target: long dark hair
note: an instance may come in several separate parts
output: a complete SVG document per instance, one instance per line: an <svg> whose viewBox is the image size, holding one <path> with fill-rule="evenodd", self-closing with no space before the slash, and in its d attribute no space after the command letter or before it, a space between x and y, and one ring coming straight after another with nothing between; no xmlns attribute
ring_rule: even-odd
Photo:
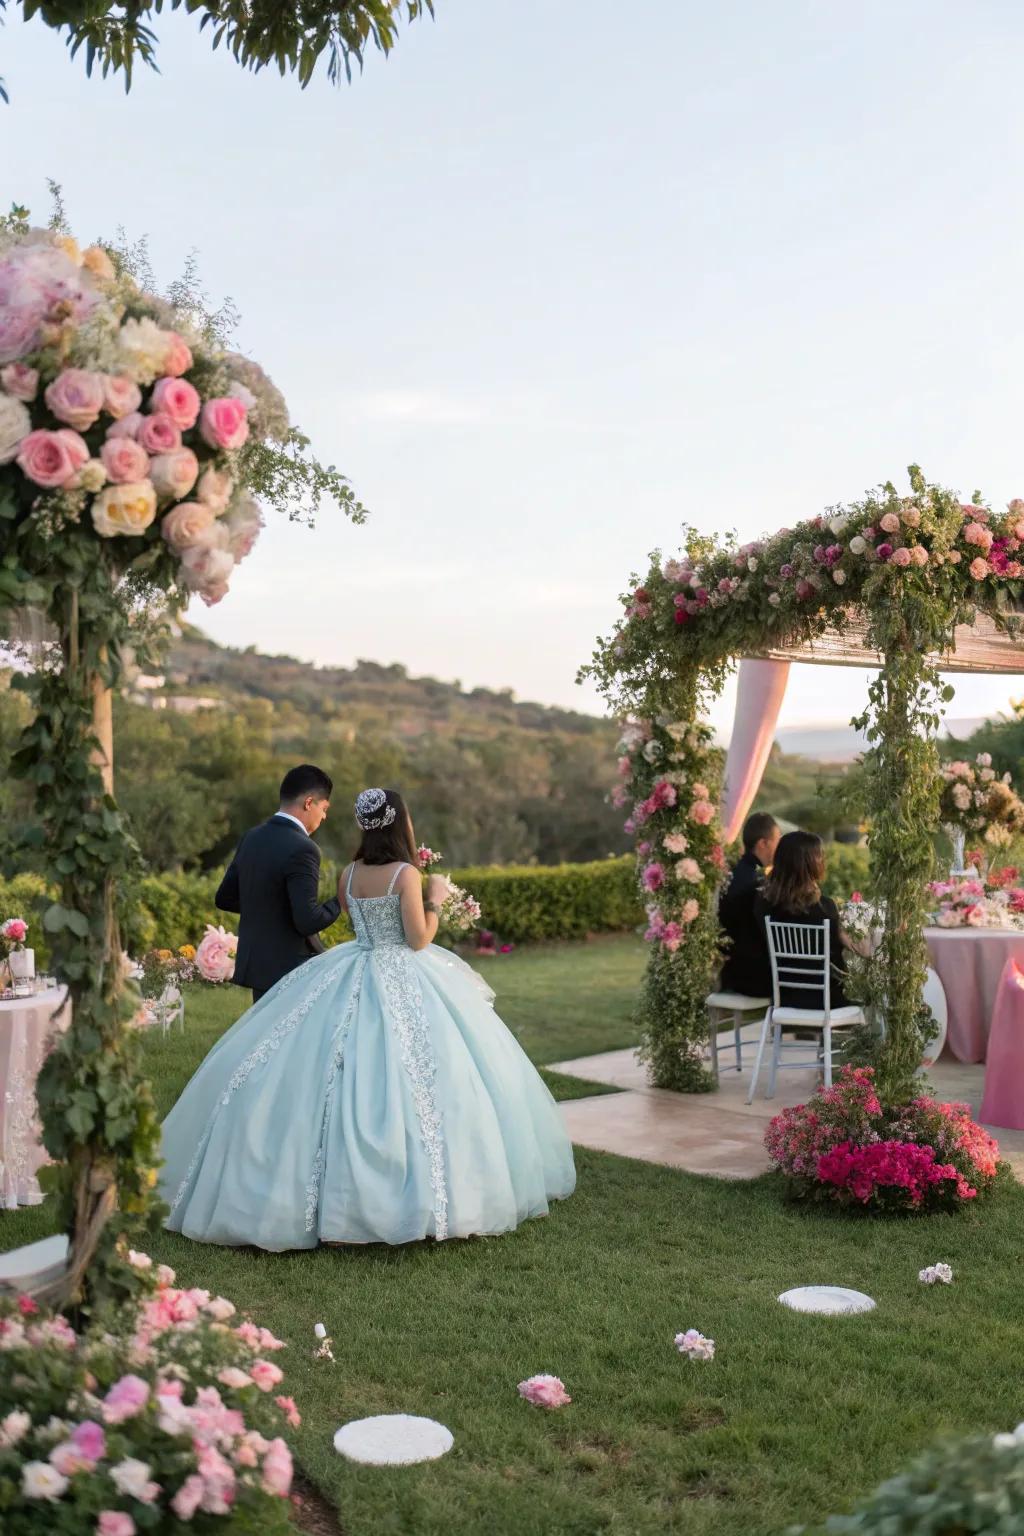
<svg viewBox="0 0 1024 1536"><path fill-rule="evenodd" d="M360 841L354 856L354 861L361 861L368 866L382 866L397 862L404 862L416 866L417 862L411 820L403 796L396 790L387 788L384 792L386 800L374 816L384 816L386 808L394 808L395 815L389 826L365 830L360 827Z"/></svg>
<svg viewBox="0 0 1024 1536"><path fill-rule="evenodd" d="M815 905L821 898L821 884L825 874L824 846L820 837L810 832L794 831L783 835L777 846L770 875L765 890L765 899L770 907L788 911L804 911Z"/></svg>

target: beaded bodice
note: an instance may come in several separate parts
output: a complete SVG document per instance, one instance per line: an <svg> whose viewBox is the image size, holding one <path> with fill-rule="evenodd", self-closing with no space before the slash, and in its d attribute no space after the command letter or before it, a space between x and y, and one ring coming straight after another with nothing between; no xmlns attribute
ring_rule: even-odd
<svg viewBox="0 0 1024 1536"><path fill-rule="evenodd" d="M347 902L356 940L361 947L370 948L405 946L406 942L401 912L401 895L389 888L388 893L375 897L355 897L352 893L352 872L350 872L347 891ZM391 880L392 887L405 866L401 865Z"/></svg>

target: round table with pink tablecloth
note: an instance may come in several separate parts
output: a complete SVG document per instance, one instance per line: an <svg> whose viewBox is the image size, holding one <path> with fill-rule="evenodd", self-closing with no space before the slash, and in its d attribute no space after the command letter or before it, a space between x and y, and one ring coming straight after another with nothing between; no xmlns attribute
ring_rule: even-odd
<svg viewBox="0 0 1024 1536"><path fill-rule="evenodd" d="M40 1140L35 1091L36 1080L54 1030L66 1029L70 1021L70 1006L63 987L0 1003L0 1209L14 1209L21 1205L37 1205L44 1198L36 1175L48 1159Z"/></svg>
<svg viewBox="0 0 1024 1536"><path fill-rule="evenodd" d="M956 1058L964 1062L981 1062L985 1060L988 1036L1001 976L1007 959L1015 959L1024 969L1024 931L960 928L955 929L927 928L925 932L931 965L940 977L946 994L948 1013L947 1045Z"/></svg>

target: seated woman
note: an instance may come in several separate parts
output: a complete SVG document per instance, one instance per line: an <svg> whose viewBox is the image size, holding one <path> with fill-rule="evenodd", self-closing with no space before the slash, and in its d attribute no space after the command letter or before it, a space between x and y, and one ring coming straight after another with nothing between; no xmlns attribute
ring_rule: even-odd
<svg viewBox="0 0 1024 1536"><path fill-rule="evenodd" d="M849 1005L843 989L844 951L848 949L860 952L858 946L841 928L838 909L833 899L822 895L821 886L825 876L824 846L819 836L808 832L794 831L784 835L778 842L771 874L764 889L755 899L755 916L768 954L768 941L765 919L818 927L827 920L830 934L829 950L831 966L830 1007L832 1011ZM780 983L780 1006L819 1010L825 1006L823 989L789 985ZM786 967L794 969L820 969L818 960L786 959Z"/></svg>

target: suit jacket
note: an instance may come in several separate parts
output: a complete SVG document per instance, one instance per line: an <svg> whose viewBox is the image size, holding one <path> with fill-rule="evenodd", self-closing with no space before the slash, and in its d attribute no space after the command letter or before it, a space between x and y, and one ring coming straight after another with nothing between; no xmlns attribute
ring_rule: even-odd
<svg viewBox="0 0 1024 1536"><path fill-rule="evenodd" d="M260 992L268 989L285 975L325 948L317 935L338 920L341 905L336 897L322 903L318 899L321 853L312 838L290 820L276 816L245 834L215 896L218 910L240 914L239 937L234 982Z"/></svg>
<svg viewBox="0 0 1024 1536"><path fill-rule="evenodd" d="M770 964L763 918L759 923L754 904L764 885L764 871L753 853L744 853L736 865L719 902L719 922L729 943L725 946L721 982L722 989L750 996L770 997L772 989Z"/></svg>

